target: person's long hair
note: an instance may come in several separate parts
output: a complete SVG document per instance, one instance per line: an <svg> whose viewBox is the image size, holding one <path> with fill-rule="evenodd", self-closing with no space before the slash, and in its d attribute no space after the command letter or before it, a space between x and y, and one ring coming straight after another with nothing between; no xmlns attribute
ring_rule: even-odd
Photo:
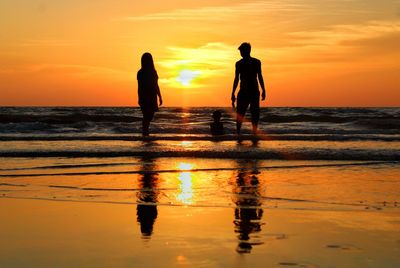
<svg viewBox="0 0 400 268"><path fill-rule="evenodd" d="M141 70L145 72L145 73L152 74L156 74L156 72L152 55L149 53L147 52L143 54L141 58Z"/></svg>

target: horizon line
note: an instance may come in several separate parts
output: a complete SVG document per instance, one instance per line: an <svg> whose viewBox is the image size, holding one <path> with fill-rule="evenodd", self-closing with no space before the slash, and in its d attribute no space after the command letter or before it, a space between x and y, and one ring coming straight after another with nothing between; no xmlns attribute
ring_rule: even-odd
<svg viewBox="0 0 400 268"><path fill-rule="evenodd" d="M52 107L52 108L56 107L65 108L81 108L85 107L96 108L140 108L139 106L119 105L114 106L110 105L0 105L0 108L10 108L15 107L22 108L26 107L27 108L48 108ZM376 106L361 106L357 105L353 106L348 105L340 106L315 106L312 105L308 106L260 106L260 108L400 108L400 105ZM232 108L232 106L162 106L158 108Z"/></svg>

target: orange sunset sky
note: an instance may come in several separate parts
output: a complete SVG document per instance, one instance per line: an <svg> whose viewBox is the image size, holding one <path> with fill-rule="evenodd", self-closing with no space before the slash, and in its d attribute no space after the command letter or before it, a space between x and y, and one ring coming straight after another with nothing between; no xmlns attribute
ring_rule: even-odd
<svg viewBox="0 0 400 268"><path fill-rule="evenodd" d="M136 74L140 66L140 58L143 52L152 52L160 79L159 82L165 106L229 106L235 63L240 57L237 47L244 41L252 43L252 55L262 61L263 72L267 87L267 101L262 105L271 106L400 106L400 0L282 0L260 1L229 0L129 0L110 1L70 0L1 0L0 8L0 105L93 106L137 106L137 87Z"/></svg>

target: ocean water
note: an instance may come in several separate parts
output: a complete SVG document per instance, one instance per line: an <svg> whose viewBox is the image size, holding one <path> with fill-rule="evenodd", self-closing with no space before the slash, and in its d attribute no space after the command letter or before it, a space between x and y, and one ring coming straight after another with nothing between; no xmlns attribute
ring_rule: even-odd
<svg viewBox="0 0 400 268"><path fill-rule="evenodd" d="M396 161L400 159L400 108L261 108L260 129L259 142L251 142L250 130L251 124L246 121L243 126L243 142L239 143L235 134L235 115L231 108L161 108L151 125L151 137L143 140L141 136L141 111L137 108L120 107L0 107L0 157L66 157L70 156L103 157L135 156L164 157L169 156L268 159L350 160L391 160ZM222 119L226 135L215 139L210 134L211 113L217 109L223 112Z"/></svg>
<svg viewBox="0 0 400 268"><path fill-rule="evenodd" d="M253 209L286 208L290 209L365 210L398 209L400 188L398 176L400 172L400 108L265 108L261 110L260 135L256 140L250 133L251 124L245 121L240 141L235 134L235 115L230 108L161 108L151 125L151 137L144 140L141 136L141 111L136 108L96 108L80 107L72 108L60 107L32 108L2 107L0 113L0 197L92 202L118 203L173 206L226 207ZM217 109L223 110L223 122L226 135L214 139L209 133L212 112Z"/></svg>

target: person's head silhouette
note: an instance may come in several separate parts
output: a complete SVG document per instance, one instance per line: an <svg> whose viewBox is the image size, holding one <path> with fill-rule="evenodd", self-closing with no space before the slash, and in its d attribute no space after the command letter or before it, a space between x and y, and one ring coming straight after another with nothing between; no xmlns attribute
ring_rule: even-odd
<svg viewBox="0 0 400 268"><path fill-rule="evenodd" d="M155 70L153 58L151 54L147 52L143 54L141 60L141 65L142 69L147 70Z"/></svg>
<svg viewBox="0 0 400 268"><path fill-rule="evenodd" d="M243 58L248 58L250 57L251 47L250 43L245 42L241 44L238 49L239 49L240 53Z"/></svg>
<svg viewBox="0 0 400 268"><path fill-rule="evenodd" d="M220 111L219 110L215 110L217 111L214 111L212 115L214 122L220 122L221 117L222 115Z"/></svg>

